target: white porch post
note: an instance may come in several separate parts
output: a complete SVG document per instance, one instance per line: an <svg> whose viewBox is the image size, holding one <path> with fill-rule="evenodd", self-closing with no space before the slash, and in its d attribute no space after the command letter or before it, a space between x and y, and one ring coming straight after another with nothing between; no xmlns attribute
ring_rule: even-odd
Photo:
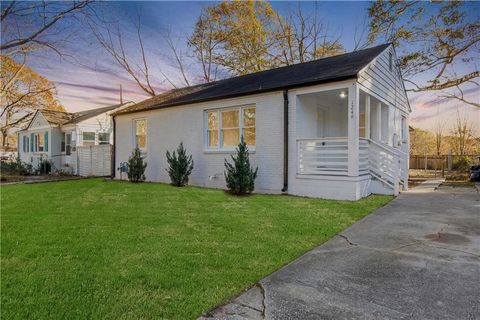
<svg viewBox="0 0 480 320"><path fill-rule="evenodd" d="M348 87L348 156L348 176L358 176L359 172L359 89L356 83L353 84Z"/></svg>
<svg viewBox="0 0 480 320"><path fill-rule="evenodd" d="M380 142L382 138L382 113L381 115L382 107L381 102L377 102L376 111L376 128L377 126L376 135L376 140Z"/></svg>
<svg viewBox="0 0 480 320"><path fill-rule="evenodd" d="M370 115L370 95L366 94L365 95L365 136L368 140L369 139L371 138L371 134Z"/></svg>

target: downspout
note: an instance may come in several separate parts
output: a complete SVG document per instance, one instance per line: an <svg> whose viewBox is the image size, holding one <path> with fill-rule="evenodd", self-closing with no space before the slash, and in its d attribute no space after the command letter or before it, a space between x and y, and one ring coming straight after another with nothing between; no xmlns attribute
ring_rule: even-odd
<svg viewBox="0 0 480 320"><path fill-rule="evenodd" d="M114 179L115 177L116 157L115 159L116 151L116 125L115 116L112 117L113 131L113 142L111 160L111 178Z"/></svg>
<svg viewBox="0 0 480 320"><path fill-rule="evenodd" d="M288 110L289 103L288 98L288 91L286 88L284 91L283 89L284 109L284 156L283 173L283 177L284 179L282 192L287 192L288 188L288 139L289 141L288 132L288 127L289 123Z"/></svg>

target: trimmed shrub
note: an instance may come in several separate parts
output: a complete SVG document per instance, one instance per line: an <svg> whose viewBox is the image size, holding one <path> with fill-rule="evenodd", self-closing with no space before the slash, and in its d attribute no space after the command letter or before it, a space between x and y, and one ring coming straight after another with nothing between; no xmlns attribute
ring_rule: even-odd
<svg viewBox="0 0 480 320"><path fill-rule="evenodd" d="M466 156L460 156L457 158L455 158L452 164L452 170L465 172L469 170L470 168L474 163L474 162L470 157Z"/></svg>
<svg viewBox="0 0 480 320"><path fill-rule="evenodd" d="M225 166L226 170L224 174L226 181L226 185L229 191L234 194L238 195L242 195L251 193L254 189L254 182L257 176L258 166L254 171L252 168L249 161L249 153L248 148L242 136L240 143L236 149L237 153L237 157L231 156L233 163L234 164L230 164L225 158Z"/></svg>
<svg viewBox="0 0 480 320"><path fill-rule="evenodd" d="M183 142L181 142L178 148L171 155L169 151L166 152L167 161L170 167L165 171L167 171L171 180L171 184L179 187L184 186L188 184L189 176L193 169L193 160L191 155L187 155L187 153L183 146Z"/></svg>
<svg viewBox="0 0 480 320"><path fill-rule="evenodd" d="M128 160L128 173L127 171L129 181L135 183L144 181L146 177L145 176L145 170L147 166L147 163L145 162L143 157L139 148L136 148L132 153Z"/></svg>

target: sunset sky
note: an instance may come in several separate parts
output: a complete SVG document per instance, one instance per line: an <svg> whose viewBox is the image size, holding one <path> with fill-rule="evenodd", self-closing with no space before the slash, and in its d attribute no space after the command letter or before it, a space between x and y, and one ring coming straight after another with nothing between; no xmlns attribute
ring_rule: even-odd
<svg viewBox="0 0 480 320"><path fill-rule="evenodd" d="M100 47L91 33L81 28L75 32L75 40L64 43L62 49L67 54L62 58L50 51L41 52L31 57L28 64L38 72L56 83L59 99L68 111L78 111L118 103L119 99L119 86L122 85L124 101L140 101L147 97L129 77L127 73L115 64L111 57ZM202 8L212 4L211 2L126 2L110 2L102 4L111 15L117 17L126 33L127 49L134 55L138 53L134 25L138 13L141 18L142 32L155 87L159 93L173 87L161 76L160 70L181 85L179 74L172 61L170 51L166 44L165 35L170 32L180 51L186 51L185 41L191 33ZM449 124L456 116L457 108L475 122L475 131L480 135L480 109L440 97L435 93L418 93L409 95L412 108L411 124L418 127L432 129L439 118ZM318 15L334 36L339 37L347 52L354 48L355 29L361 30L366 20L368 2L318 2ZM290 10L295 9L298 4L294 2L271 2L274 9L285 15ZM195 83L199 81L199 71L193 60L186 57L189 78ZM471 100L480 101L480 90L468 90L468 96ZM314 2L301 4L305 12L314 12ZM475 64L463 66L464 70L474 69ZM480 8L475 5L474 9Z"/></svg>

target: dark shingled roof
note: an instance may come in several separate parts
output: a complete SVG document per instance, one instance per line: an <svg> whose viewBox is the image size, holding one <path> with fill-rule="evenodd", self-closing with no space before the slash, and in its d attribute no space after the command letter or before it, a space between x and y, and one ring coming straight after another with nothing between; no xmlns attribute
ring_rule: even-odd
<svg viewBox="0 0 480 320"><path fill-rule="evenodd" d="M389 46L391 44L384 44L375 47L326 58L254 73L209 83L172 90L143 101L113 113L113 115L117 115L188 104L221 99L292 88L348 79L356 76L358 72Z"/></svg>
<svg viewBox="0 0 480 320"><path fill-rule="evenodd" d="M74 113L72 119L62 124L74 124L83 121L101 114L121 107L123 105L121 104L116 104L118 105L114 105L100 108L87 110Z"/></svg>

